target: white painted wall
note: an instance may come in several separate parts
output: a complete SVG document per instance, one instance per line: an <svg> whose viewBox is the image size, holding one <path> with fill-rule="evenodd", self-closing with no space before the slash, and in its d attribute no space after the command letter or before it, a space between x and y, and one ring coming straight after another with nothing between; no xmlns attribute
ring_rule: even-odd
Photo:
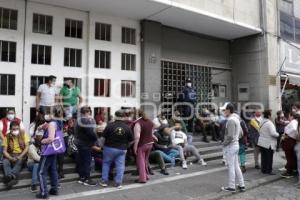
<svg viewBox="0 0 300 200"><path fill-rule="evenodd" d="M17 42L17 63L7 63L1 62L0 73L7 73L16 74L16 96L0 96L1 107L16 107L17 114L23 117L24 122L28 127L30 118L30 108L35 106L35 97L30 95L30 79L32 75L41 76L46 76L53 75L57 76L57 85L61 87L64 77L82 78L82 93L85 98L85 103L88 102L91 107L112 107L112 112L118 109L122 106L138 106L140 102L140 45L139 34L140 30L138 21L124 19L113 17L103 16L97 13L93 13L32 2L28 2L27 9L27 14L25 17L25 1L21 0L0 1L0 7L18 9L18 31L0 29L0 40L9 40ZM51 65L41 65L31 64L31 49L33 44L52 45L52 52ZM33 13L38 13L53 16L53 31L52 35L33 33L32 29ZM82 49L82 67L64 67L64 47ZM83 39L65 37L65 19L68 18L83 21ZM112 83L111 92L111 97L108 98L94 97L94 78L110 78ZM94 68L94 49L111 51L111 69L98 69ZM95 40L94 32L96 20L98 22L108 23L112 25L112 41L108 42L105 41ZM121 71L121 53L129 53L136 54L136 72ZM135 80L137 85L135 98L121 98L121 80ZM131 27L136 29L137 41L136 45L122 44L121 40L122 26ZM22 73L23 61L23 39L25 19L26 19L25 59L24 74ZM22 102L22 90L24 93L24 102ZM24 75L24 84L22 87L22 78ZM22 107L24 111L22 115Z"/></svg>

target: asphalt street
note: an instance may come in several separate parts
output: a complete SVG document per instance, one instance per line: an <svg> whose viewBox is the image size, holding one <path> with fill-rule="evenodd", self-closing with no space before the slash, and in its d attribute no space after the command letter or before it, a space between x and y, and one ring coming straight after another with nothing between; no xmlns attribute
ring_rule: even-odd
<svg viewBox="0 0 300 200"><path fill-rule="evenodd" d="M133 182L137 177L129 174L125 176L124 187L120 190L113 187L113 183L111 183L111 187L103 188L101 186L91 187L83 186L75 182L63 184L59 196L51 196L51 199L58 200L68 200L66 199L79 200L83 199L88 200L104 199L107 200L169 200L223 199L275 199L299 199L300 190L296 188L292 185L296 182L296 178L285 180L280 178L278 169L284 165L284 159L278 154L275 156L274 171L278 174L273 176L261 174L259 170L255 170L252 163L253 159L250 155L248 159L247 171L244 175L247 189L246 193L238 193L234 195L219 190L221 186L226 186L227 180L227 168L221 165L220 160L209 162L207 167L196 165L189 165L189 170L184 170L179 167L169 169L170 175L166 176L162 175L157 170L147 184L137 184ZM34 194L30 193L29 189L20 189L7 192L0 193L0 199L11 200L15 200L20 199L25 200L34 199Z"/></svg>

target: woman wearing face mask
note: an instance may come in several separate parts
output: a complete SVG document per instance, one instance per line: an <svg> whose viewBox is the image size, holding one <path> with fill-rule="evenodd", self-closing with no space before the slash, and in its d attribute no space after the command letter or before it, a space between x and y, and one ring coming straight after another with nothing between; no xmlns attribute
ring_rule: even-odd
<svg viewBox="0 0 300 200"><path fill-rule="evenodd" d="M18 183L18 177L24 163L25 162L29 144L29 138L27 134L22 130L20 130L20 125L16 122L11 122L9 132L5 138L4 138L3 142L4 152L3 150L4 157L3 166L5 178L4 176L4 184L6 185L7 189L11 189L12 187Z"/></svg>
<svg viewBox="0 0 300 200"><path fill-rule="evenodd" d="M58 195L58 176L56 158L57 160L57 155L42 155L40 159L38 174L39 174L40 186L40 193L36 194L36 198L43 199L47 199L49 194L52 195ZM41 139L41 144L44 145L50 144L54 141L55 137L57 131L63 129L63 125L62 121L63 117L63 110L62 106L54 106L52 110L53 112L53 116L51 115L45 115L45 120L49 121L48 122L48 127L46 131L44 133L42 141ZM51 188L48 194L47 181L47 176L49 172L51 187Z"/></svg>

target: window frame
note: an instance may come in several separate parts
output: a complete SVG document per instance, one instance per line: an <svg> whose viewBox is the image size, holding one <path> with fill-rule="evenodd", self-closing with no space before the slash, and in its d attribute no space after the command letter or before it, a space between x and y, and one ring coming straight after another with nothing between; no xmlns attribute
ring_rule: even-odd
<svg viewBox="0 0 300 200"><path fill-rule="evenodd" d="M64 49L64 67L74 67L81 68L82 66L82 49L79 49L66 47ZM73 50L75 54L74 57L74 61L71 61L72 55L71 55ZM80 58L79 62L78 59L78 58ZM74 65L72 64L73 62L74 64Z"/></svg>
<svg viewBox="0 0 300 200"><path fill-rule="evenodd" d="M67 18L65 20L65 37L79 39L83 39L83 31L84 25L82 20L79 20ZM72 36L72 24L73 26L75 22L75 36ZM80 25L81 27L80 33L79 35L78 28ZM71 25L69 26L69 30L67 30L67 24ZM69 31L69 35L68 36L67 31ZM66 23L69 22L71 23Z"/></svg>
<svg viewBox="0 0 300 200"><path fill-rule="evenodd" d="M2 74L1 72L0 77L0 95L7 96L15 96L16 92L16 74ZM3 87L2 89L2 80L5 75L6 79L6 92L2 91ZM13 90L10 89L13 88ZM12 84L14 85L9 85ZM12 79L14 80L11 80Z"/></svg>
<svg viewBox="0 0 300 200"><path fill-rule="evenodd" d="M32 44L31 55L31 64L44 65L51 65L52 61L52 46L48 45L36 44ZM34 56L33 52L35 47L36 47L36 62L33 62ZM41 51L43 53L42 58L43 62L40 62L40 49ZM51 50L49 52L50 57L48 58L46 57L47 53L47 50ZM47 62L46 64L46 62L49 58L49 63ZM41 49L39 48L43 48Z"/></svg>
<svg viewBox="0 0 300 200"><path fill-rule="evenodd" d="M136 98L136 81L134 80L121 80L121 97L124 98ZM128 88L129 90L129 94L126 92L128 92ZM128 86L129 84L129 88L126 87L128 87Z"/></svg>
<svg viewBox="0 0 300 200"><path fill-rule="evenodd" d="M32 28L32 32L35 33L43 34L48 35L52 35L53 33L53 16L36 13L33 13ZM44 30L43 31L40 23L41 22L41 18L44 18L45 22L44 26ZM50 23L51 21L50 25L51 23L49 34L48 32L48 28L49 28L47 23L49 19ZM35 15L37 18L37 26L35 29Z"/></svg>
<svg viewBox="0 0 300 200"><path fill-rule="evenodd" d="M17 55L17 43L13 41L1 40L0 41L0 62L16 63ZM7 51L3 51L3 43L7 43ZM2 54L3 52L7 52L7 56L6 54L7 60L3 60L3 56ZM11 50L13 47L15 51L14 52L11 52ZM10 54L12 53L12 55Z"/></svg>
<svg viewBox="0 0 300 200"><path fill-rule="evenodd" d="M121 56L121 70L128 71L136 71L136 54L124 53L122 53Z"/></svg>
<svg viewBox="0 0 300 200"><path fill-rule="evenodd" d="M97 78L95 79L94 80L94 96L97 97L111 97L111 79L101 79ZM103 92L102 90L101 92L101 88L103 87ZM102 82L103 84L103 85L102 87L101 84Z"/></svg>
<svg viewBox="0 0 300 200"><path fill-rule="evenodd" d="M95 50L95 54L94 65L95 68L104 69L111 69L111 53L110 51L100 50ZM103 56L104 60L103 62L102 58Z"/></svg>
<svg viewBox="0 0 300 200"><path fill-rule="evenodd" d="M111 41L111 35L112 25L110 24L99 22L95 22L95 40L110 41ZM104 36L103 38L102 31L104 28Z"/></svg>
<svg viewBox="0 0 300 200"><path fill-rule="evenodd" d="M121 36L121 40L123 44L127 44L136 45L136 29L134 28L126 27L122 27L121 34L122 32Z"/></svg>
<svg viewBox="0 0 300 200"><path fill-rule="evenodd" d="M0 29L2 29L17 30L18 28L18 10L9 8L0 7ZM8 27L4 27L4 12L5 10L8 11ZM12 15L15 14L16 18L14 19L12 19ZM15 24L13 24L13 21L15 21Z"/></svg>

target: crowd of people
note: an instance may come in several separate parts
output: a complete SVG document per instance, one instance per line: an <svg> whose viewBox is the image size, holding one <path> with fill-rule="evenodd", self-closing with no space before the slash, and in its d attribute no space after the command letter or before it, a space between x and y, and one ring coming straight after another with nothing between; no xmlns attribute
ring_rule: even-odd
<svg viewBox="0 0 300 200"><path fill-rule="evenodd" d="M272 110L266 110L262 112L258 109L251 113L236 113L235 106L229 103L219 108L217 115L214 110L203 109L201 117L187 123L182 119L181 114L177 109L169 120L163 111L155 119L150 119L142 109L121 109L115 112L114 116L106 119L103 112L98 113L94 118L90 106L82 106L82 99L79 88L75 86L72 80L67 80L61 90L57 91L55 87L55 76L49 76L45 84L39 87L36 100L36 117L29 128L24 127L22 120L17 117L14 110L8 110L5 117L0 120L0 133L2 144L0 154L0 159L3 164L4 182L8 190L17 184L21 169L27 166L32 175L31 192L38 192L35 197L45 199L52 195L58 195L60 184L60 179L64 179L64 157L69 156L76 164L76 171L78 175L78 183L87 186L94 186L98 184L106 188L109 184L109 180L113 179L116 188L122 188L125 167L129 164L135 164L138 176L137 183L145 184L153 173L148 162L157 163L161 174L170 175L165 164L169 162L172 167L179 163L184 170L188 168L187 158L193 156L192 162L203 166L207 165L197 148L193 144L193 138L186 126L192 125L193 134L202 133L204 142L209 142L207 135L211 134L212 140L219 141L223 146L223 163L228 166L229 181L227 186L222 187L222 190L230 192L245 191L245 185L243 175L246 171L246 149L250 147L254 148L254 161L256 169L260 169L263 174L273 175L273 156L275 151L279 151L281 147L285 153L287 163L281 176L289 178L299 174L299 182L295 185L300 188L300 130L300 103L296 103L289 114L278 111L274 124L271 117ZM95 181L90 177L94 169L101 171L101 177L99 181ZM50 181L50 190L48 190L47 179L49 175ZM259 154L261 159L259 164Z"/></svg>

